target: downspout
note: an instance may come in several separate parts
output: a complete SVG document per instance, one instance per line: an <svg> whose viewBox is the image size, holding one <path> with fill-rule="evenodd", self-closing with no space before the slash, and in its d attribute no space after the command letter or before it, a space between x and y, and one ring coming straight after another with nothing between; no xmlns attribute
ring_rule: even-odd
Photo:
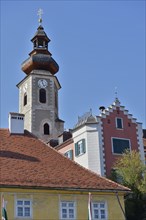
<svg viewBox="0 0 146 220"><path fill-rule="evenodd" d="M118 203L124 216L125 220L127 220L125 212L121 204L118 194L118 192L115 192Z"/></svg>

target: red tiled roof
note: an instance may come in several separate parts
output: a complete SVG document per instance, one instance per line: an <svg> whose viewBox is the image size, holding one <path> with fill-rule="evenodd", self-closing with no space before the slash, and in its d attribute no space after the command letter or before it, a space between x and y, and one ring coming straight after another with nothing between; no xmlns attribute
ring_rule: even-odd
<svg viewBox="0 0 146 220"><path fill-rule="evenodd" d="M129 190L129 189L100 176L82 167L76 163L65 157L58 152L54 149L45 144L34 136L27 132L23 135L19 135L15 134L11 135L7 129L0 129L0 186L23 187L41 187L57 189L63 189L98 190L114 190L125 191Z"/></svg>

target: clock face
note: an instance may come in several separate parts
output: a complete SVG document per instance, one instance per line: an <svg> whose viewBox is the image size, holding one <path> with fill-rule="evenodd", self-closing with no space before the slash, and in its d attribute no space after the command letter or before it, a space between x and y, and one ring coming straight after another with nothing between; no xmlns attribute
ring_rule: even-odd
<svg viewBox="0 0 146 220"><path fill-rule="evenodd" d="M40 79L38 82L38 86L41 88L46 88L48 86L48 82L44 79Z"/></svg>

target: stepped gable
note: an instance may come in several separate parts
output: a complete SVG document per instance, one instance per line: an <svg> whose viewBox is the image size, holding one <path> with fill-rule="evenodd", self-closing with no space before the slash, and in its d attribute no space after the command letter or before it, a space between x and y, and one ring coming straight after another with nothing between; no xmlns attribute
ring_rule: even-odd
<svg viewBox="0 0 146 220"><path fill-rule="evenodd" d="M0 129L0 162L1 167L0 172L0 187L19 187L40 188L55 189L78 190L78 189L82 190L119 191L127 192L130 190L128 188L109 180L98 175L86 169L67 158L61 154L38 139L30 133L25 131L25 134L10 134L8 129Z"/></svg>
<svg viewBox="0 0 146 220"><path fill-rule="evenodd" d="M103 118L107 118L105 117L107 116L112 112L115 110L118 110L123 111L124 115L127 115L128 118L131 119L132 122L135 123L136 123L136 119L137 120L135 117L134 119L132 114L129 114L129 111L125 109L125 106L122 106L118 98L116 98L112 105L102 111L101 112L99 116L96 117L99 118L97 117L101 118L99 117Z"/></svg>

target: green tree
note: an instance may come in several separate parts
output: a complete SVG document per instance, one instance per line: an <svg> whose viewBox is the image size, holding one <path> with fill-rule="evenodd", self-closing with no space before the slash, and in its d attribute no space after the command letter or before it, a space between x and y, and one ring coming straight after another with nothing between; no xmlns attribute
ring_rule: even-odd
<svg viewBox="0 0 146 220"><path fill-rule="evenodd" d="M116 173L116 175L122 184L128 187L139 197L141 194L146 193L146 168L145 164L141 161L139 153L136 151L126 151L122 156L115 164L114 168Z"/></svg>
<svg viewBox="0 0 146 220"><path fill-rule="evenodd" d="M113 179L118 182L128 187L132 190L132 194L131 194L126 197L125 204L127 219L128 220L146 220L146 165L141 161L139 153L135 151L126 151L122 156L121 158L117 160L114 166L114 171L112 175Z"/></svg>

